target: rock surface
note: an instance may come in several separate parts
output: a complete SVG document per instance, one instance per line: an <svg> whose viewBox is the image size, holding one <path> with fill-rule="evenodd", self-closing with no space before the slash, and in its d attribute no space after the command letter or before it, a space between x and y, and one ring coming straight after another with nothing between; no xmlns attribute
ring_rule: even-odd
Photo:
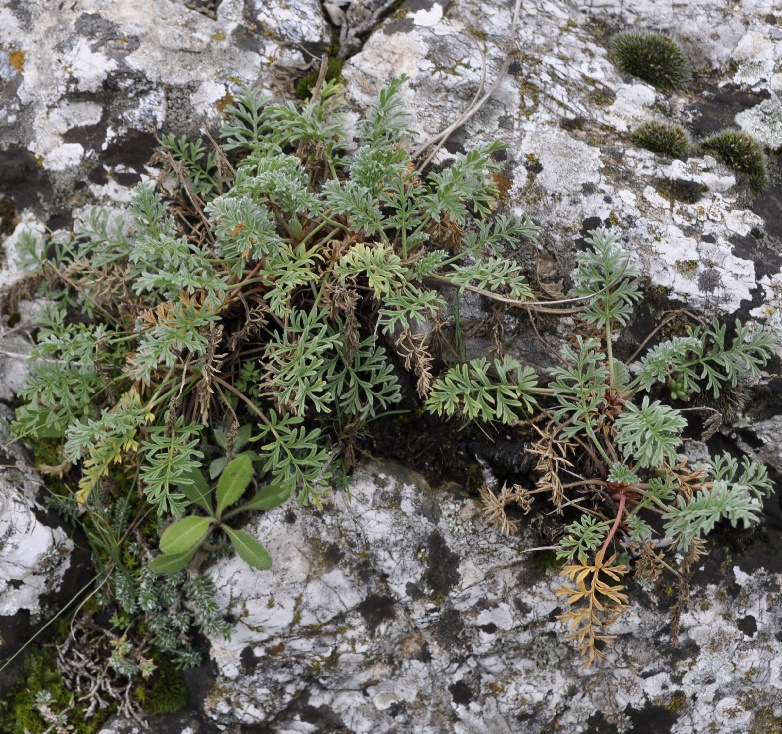
<svg viewBox="0 0 782 734"><path fill-rule="evenodd" d="M59 592L70 594L78 588L66 588L64 581L66 573L72 566L73 542L66 531L52 523L36 499L43 482L38 474L29 468L30 458L20 444L9 444L8 426L13 415L7 407L0 404L0 516L0 664L6 661L27 640L46 614L57 610L62 602L71 600L69 595L65 600L56 598ZM0 690L4 685L8 677L0 672Z"/></svg>
<svg viewBox="0 0 782 734"><path fill-rule="evenodd" d="M274 574L255 573L233 558L212 570L223 600L237 618L233 640L210 640L220 680L203 706L215 722L229 731L316 732L604 732L649 731L652 720L661 732L774 732L782 716L780 613L782 546L779 497L771 498L761 533L718 548L705 567L682 622L682 649L671 648L665 597L638 590L605 665L584 673L556 621L555 576L519 550L537 543L532 537L508 540L489 530L473 500L445 490L431 491L403 469L367 467L325 512L276 510L254 529L277 559ZM485 106L451 137L435 160L444 164L454 151L499 138L508 143L503 174L510 208L529 212L543 228L541 249L517 253L533 277L552 287L571 272L577 242L593 226L615 226L661 298L660 308L681 304L721 316L752 317L774 333L782 356L782 196L778 156L769 157L773 183L766 192L753 198L731 169L696 151L687 161L670 161L630 145L629 132L644 121L673 121L687 129L695 142L725 127L749 130L771 148L778 147L782 88L782 12L770 1L671 3L618 0L525 0L512 36L513 4L459 0L449 4L415 0L404 5L370 37L344 69L349 95L361 107L393 76L406 72L405 102L421 142L439 132L493 84L507 60L509 68ZM12 0L0 8L0 185L26 227L69 226L71 213L91 204L127 202L129 187L150 172L147 162L160 132L191 133L216 122L240 83L255 82L274 94L286 90L280 67L300 68L331 38L318 4L222 0L211 19L171 0L80 0L76 3ZM695 69L693 84L668 97L615 68L605 48L612 33L629 28L666 31L681 42ZM780 387L772 381L756 420L725 430L725 437L781 470ZM334 2L346 18L352 33L383 4ZM3 494L5 504L41 534L13 490ZM8 598L26 604L19 579L8 575ZM170 730L191 733L195 727L185 723ZM519 328L516 319L505 316L507 330Z"/></svg>
<svg viewBox="0 0 782 734"><path fill-rule="evenodd" d="M349 493L340 493L322 514L279 508L251 529L276 559L273 572L259 574L236 557L220 562L211 571L221 599L237 621L230 641L211 639L211 653L220 674L204 709L221 724L263 724L269 732L440 733L629 731L631 723L647 733L644 723L655 716L663 732L728 732L773 731L762 727L782 715L780 575L761 568L747 574L739 559L715 585L716 561L710 560L681 623L682 648L671 647L667 597L634 588L634 606L613 628L618 637L602 665L585 672L574 650L562 640L561 607L552 589L562 581L535 556L519 552L536 544L535 532L511 540L489 529L476 501L447 491L434 492L419 478L395 464L367 466L353 477Z"/></svg>

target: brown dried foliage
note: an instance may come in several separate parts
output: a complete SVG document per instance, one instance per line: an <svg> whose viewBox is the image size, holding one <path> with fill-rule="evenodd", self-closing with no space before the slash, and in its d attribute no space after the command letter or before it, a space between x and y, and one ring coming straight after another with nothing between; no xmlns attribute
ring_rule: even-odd
<svg viewBox="0 0 782 734"><path fill-rule="evenodd" d="M616 561L616 553L605 562L604 551L600 550L596 555L592 564L586 563L567 564L560 573L575 583L575 588L564 585L553 590L558 597L565 597L565 601L572 606L579 604L582 608L569 611L557 618L572 628L566 639L574 640L580 653L585 659L584 667L588 668L595 662L601 661L605 654L597 645L609 643L615 639L615 635L606 634L602 631L614 623L628 608L628 597L623 591L622 577L627 573L627 567L623 565L614 565Z"/></svg>

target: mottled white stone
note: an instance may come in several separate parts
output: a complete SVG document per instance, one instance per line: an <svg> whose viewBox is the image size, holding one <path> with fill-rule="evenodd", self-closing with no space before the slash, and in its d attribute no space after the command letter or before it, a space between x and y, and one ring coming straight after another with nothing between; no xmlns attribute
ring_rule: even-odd
<svg viewBox="0 0 782 734"><path fill-rule="evenodd" d="M18 469L0 466L0 616L12 616L21 610L28 610L34 617L41 612L41 596L57 592L69 567L73 543L63 529L49 527L38 518L35 496L42 479L26 465L28 458L18 445L3 455L22 466ZM3 406L0 412L0 442L7 443L10 411Z"/></svg>
<svg viewBox="0 0 782 734"><path fill-rule="evenodd" d="M754 107L737 114L735 118L737 124L741 127L743 131L753 136L764 145L770 148L775 149L782 147L782 103L777 95L762 101Z"/></svg>

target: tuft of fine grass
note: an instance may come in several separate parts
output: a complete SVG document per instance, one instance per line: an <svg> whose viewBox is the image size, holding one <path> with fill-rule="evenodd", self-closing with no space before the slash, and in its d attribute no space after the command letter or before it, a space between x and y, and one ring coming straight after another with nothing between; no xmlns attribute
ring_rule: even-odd
<svg viewBox="0 0 782 734"><path fill-rule="evenodd" d="M630 140L636 145L659 155L682 159L686 158L690 151L690 141L685 131L679 126L656 122L647 122L635 129L630 136Z"/></svg>
<svg viewBox="0 0 782 734"><path fill-rule="evenodd" d="M690 64L681 47L670 38L661 34L630 31L616 34L610 41L610 52L613 60L620 69L652 85L661 92L672 92L684 86L691 78Z"/></svg>
<svg viewBox="0 0 782 734"><path fill-rule="evenodd" d="M764 190L769 182L765 157L762 146L754 137L746 133L727 130L712 136L703 142L703 148L725 163L747 179L750 189L754 194L758 194Z"/></svg>

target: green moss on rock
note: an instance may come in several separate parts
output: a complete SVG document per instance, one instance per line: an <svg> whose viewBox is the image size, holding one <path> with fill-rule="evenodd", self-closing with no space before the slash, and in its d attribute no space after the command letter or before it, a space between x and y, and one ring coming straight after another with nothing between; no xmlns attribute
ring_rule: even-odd
<svg viewBox="0 0 782 734"><path fill-rule="evenodd" d="M185 706L187 702L187 691L182 674L168 658L161 658L156 661L157 667L144 696L144 709L147 713L155 715L169 713L177 711Z"/></svg>
<svg viewBox="0 0 782 734"><path fill-rule="evenodd" d="M769 183L765 157L761 144L752 136L742 132L730 131L723 131L709 138L703 142L703 148L714 155L736 171L746 177L752 192L757 194L763 191Z"/></svg>
<svg viewBox="0 0 782 734"><path fill-rule="evenodd" d="M84 718L82 709L77 706L68 711L73 697L56 665L56 652L54 647L37 648L28 654L16 682L0 703L0 731L4 734L41 734L51 730L40 714L36 704L36 695L42 691L48 691L51 697L49 707L54 714L66 712L67 721L74 734L94 734L102 729L103 725L116 709L116 703L104 709L99 709L88 719Z"/></svg>
<svg viewBox="0 0 782 734"><path fill-rule="evenodd" d="M296 85L295 92L297 98L303 100L309 100L318 78L319 74L319 67L318 69L305 75L299 79ZM325 77L325 81L338 81L340 77L343 65L343 60L329 57L327 64L327 69Z"/></svg>
<svg viewBox="0 0 782 734"><path fill-rule="evenodd" d="M685 131L679 126L656 122L647 122L635 129L629 139L636 145L659 155L663 155L672 158L685 159L690 151L690 141Z"/></svg>
<svg viewBox="0 0 782 734"><path fill-rule="evenodd" d="M690 64L681 48L675 41L661 34L632 31L615 34L610 43L610 51L612 59L620 69L652 85L661 92L671 92L684 86L691 78Z"/></svg>

